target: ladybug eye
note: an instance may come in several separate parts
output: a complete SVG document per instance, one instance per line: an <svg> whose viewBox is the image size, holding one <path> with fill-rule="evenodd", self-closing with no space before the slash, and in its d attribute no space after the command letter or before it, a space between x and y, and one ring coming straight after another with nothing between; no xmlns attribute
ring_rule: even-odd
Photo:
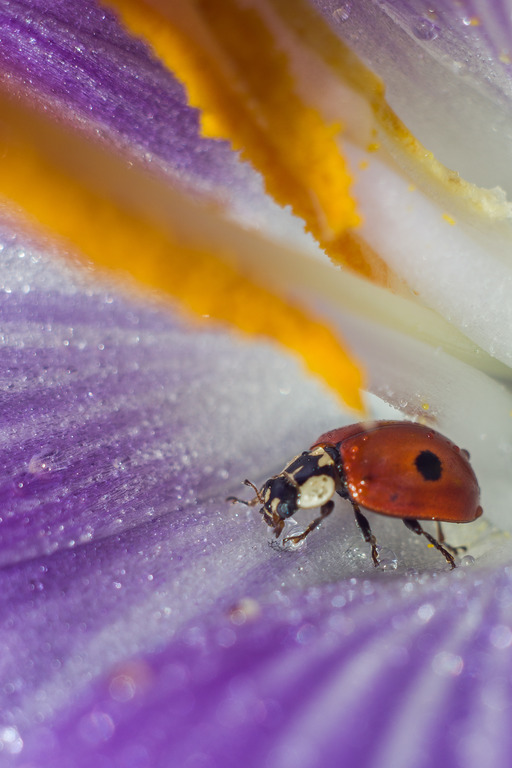
<svg viewBox="0 0 512 768"><path fill-rule="evenodd" d="M297 508L296 503L288 501L283 502L279 502L277 505L277 513L281 519L285 519L291 516L296 512Z"/></svg>
<svg viewBox="0 0 512 768"><path fill-rule="evenodd" d="M440 479L442 472L442 465L438 456L429 450L424 450L418 454L414 462L417 469L425 481L436 481Z"/></svg>
<svg viewBox="0 0 512 768"><path fill-rule="evenodd" d="M265 496L265 506L269 509L271 513L276 513L282 519L292 516L297 510L297 490L283 475L279 475L266 482L268 485L268 498Z"/></svg>

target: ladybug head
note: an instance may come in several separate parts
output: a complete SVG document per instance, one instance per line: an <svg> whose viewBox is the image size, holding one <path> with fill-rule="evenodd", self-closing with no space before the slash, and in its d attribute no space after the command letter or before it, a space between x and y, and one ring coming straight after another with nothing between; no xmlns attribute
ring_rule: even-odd
<svg viewBox="0 0 512 768"><path fill-rule="evenodd" d="M261 494L264 502L263 507L271 518L285 519L293 515L298 510L298 489L288 476L284 472L266 481L262 489Z"/></svg>
<svg viewBox="0 0 512 768"><path fill-rule="evenodd" d="M299 509L309 509L323 505L332 498L336 489L336 467L333 457L321 446L317 446L312 450L304 452L290 461L280 474L268 480L264 485L261 492L264 504L264 511L274 519L278 518L283 520L293 515Z"/></svg>

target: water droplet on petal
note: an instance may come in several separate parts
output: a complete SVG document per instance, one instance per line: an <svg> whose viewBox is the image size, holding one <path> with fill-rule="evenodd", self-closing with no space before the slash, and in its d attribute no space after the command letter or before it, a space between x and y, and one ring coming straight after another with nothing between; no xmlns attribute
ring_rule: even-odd
<svg viewBox="0 0 512 768"><path fill-rule="evenodd" d="M490 633L490 643L496 648L501 650L509 647L512 643L512 632L509 626L499 624L493 627Z"/></svg>
<svg viewBox="0 0 512 768"><path fill-rule="evenodd" d="M335 22L338 23L342 23L346 22L349 18L351 13L353 4L352 0L344 0L344 2L342 3L334 10L332 15Z"/></svg>
<svg viewBox="0 0 512 768"><path fill-rule="evenodd" d="M237 638L236 634L233 629L228 627L224 627L219 630L216 638L219 646L224 648L228 648L232 646L236 643Z"/></svg>
<svg viewBox="0 0 512 768"><path fill-rule="evenodd" d="M80 735L85 742L95 745L110 739L114 732L115 726L113 721L109 714L98 710L95 710L81 719L79 726Z"/></svg>
<svg viewBox="0 0 512 768"><path fill-rule="evenodd" d="M13 726L0 726L0 752L4 752L8 754L19 754L23 748L23 741L20 736L18 730Z"/></svg>
<svg viewBox="0 0 512 768"><path fill-rule="evenodd" d="M124 702L131 700L135 696L136 690L136 684L131 676L124 674L119 674L112 678L109 685L109 692L112 698L117 701Z"/></svg>
<svg viewBox="0 0 512 768"><path fill-rule="evenodd" d="M314 641L317 635L317 629L313 624L309 623L305 623L298 628L296 635L296 642L301 645L306 645Z"/></svg>
<svg viewBox="0 0 512 768"><path fill-rule="evenodd" d="M457 676L462 672L464 664L463 660L459 655L446 651L440 651L434 658L432 662L433 671L440 676Z"/></svg>
<svg viewBox="0 0 512 768"><path fill-rule="evenodd" d="M412 28L413 33L419 40L430 41L436 39L440 33L440 29L434 22L427 18L418 15L413 21Z"/></svg>
<svg viewBox="0 0 512 768"><path fill-rule="evenodd" d="M260 613L260 606L258 602L252 598L248 597L242 599L229 611L229 617L232 623L238 626L258 617Z"/></svg>
<svg viewBox="0 0 512 768"><path fill-rule="evenodd" d="M290 518L286 520L281 534L277 539L272 528L267 528L267 541L272 548L280 551L297 549L297 547L293 546L291 542L284 543L284 540L291 535L296 535L300 533L302 529L299 526L296 520Z"/></svg>
<svg viewBox="0 0 512 768"><path fill-rule="evenodd" d="M435 609L433 605L429 603L424 603L426 604L421 605L417 612L418 617L422 623L427 623L433 617L435 613Z"/></svg>
<svg viewBox="0 0 512 768"><path fill-rule="evenodd" d="M383 547L378 550L380 565L380 569L384 571L389 571L396 570L398 565L398 560L396 554L389 548Z"/></svg>
<svg viewBox="0 0 512 768"><path fill-rule="evenodd" d="M44 587L45 589L43 582L39 579L35 578L30 580L29 584L32 591L40 592L44 591Z"/></svg>

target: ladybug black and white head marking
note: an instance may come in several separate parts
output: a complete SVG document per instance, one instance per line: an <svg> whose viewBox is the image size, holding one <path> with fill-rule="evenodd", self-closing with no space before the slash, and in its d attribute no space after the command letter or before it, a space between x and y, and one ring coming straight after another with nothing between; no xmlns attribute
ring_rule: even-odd
<svg viewBox="0 0 512 768"><path fill-rule="evenodd" d="M323 447L319 446L312 450L304 452L299 456L295 458L286 466L281 475L291 479L298 491L297 508L308 509L321 506L333 497L336 489L336 466L332 457Z"/></svg>
<svg viewBox="0 0 512 768"><path fill-rule="evenodd" d="M279 474L266 481L260 490L248 479L243 482L253 489L256 495L250 502L230 496L229 501L243 503L249 506L262 505L260 511L266 523L274 529L275 536L279 536L283 529L285 520L293 515L300 509L311 509L320 506L322 515L328 514L335 505L331 500L336 491L340 490L339 461L339 454L333 446L317 446L293 458Z"/></svg>
<svg viewBox="0 0 512 768"><path fill-rule="evenodd" d="M322 447L317 447L312 450L306 451L291 460L279 474L266 481L259 494L259 500L263 505L261 512L267 524L275 528L277 536L282 529L282 521L292 516L300 509L310 509L323 505L329 501L336 491L337 479L336 463L331 455Z"/></svg>
<svg viewBox="0 0 512 768"><path fill-rule="evenodd" d="M261 491L261 495L263 502L263 508L273 519L277 517L283 520L293 515L296 511L298 507L298 489L288 476L284 472L266 481Z"/></svg>

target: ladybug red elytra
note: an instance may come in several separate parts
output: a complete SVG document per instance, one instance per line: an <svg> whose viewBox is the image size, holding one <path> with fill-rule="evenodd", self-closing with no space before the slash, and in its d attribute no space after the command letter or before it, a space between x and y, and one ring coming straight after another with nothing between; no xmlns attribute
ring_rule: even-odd
<svg viewBox="0 0 512 768"><path fill-rule="evenodd" d="M312 521L302 533L288 537L283 541L297 543L305 539L334 508L333 495L337 493L351 502L357 523L365 540L370 544L374 565L379 566L377 542L360 507L379 514L401 518L410 530L424 537L442 553L453 569L456 565L452 553L458 550L445 543L440 522L470 523L482 514L478 482L469 461L469 454L432 428L408 421L377 421L350 425L322 434L308 450L291 460L279 474L267 480L260 490L247 479L243 482L254 489L256 496L249 502L231 496L228 500L252 506L262 504L260 512L277 537L281 534L285 521L299 510L320 507L320 515ZM421 527L419 519L437 521L438 540Z"/></svg>

